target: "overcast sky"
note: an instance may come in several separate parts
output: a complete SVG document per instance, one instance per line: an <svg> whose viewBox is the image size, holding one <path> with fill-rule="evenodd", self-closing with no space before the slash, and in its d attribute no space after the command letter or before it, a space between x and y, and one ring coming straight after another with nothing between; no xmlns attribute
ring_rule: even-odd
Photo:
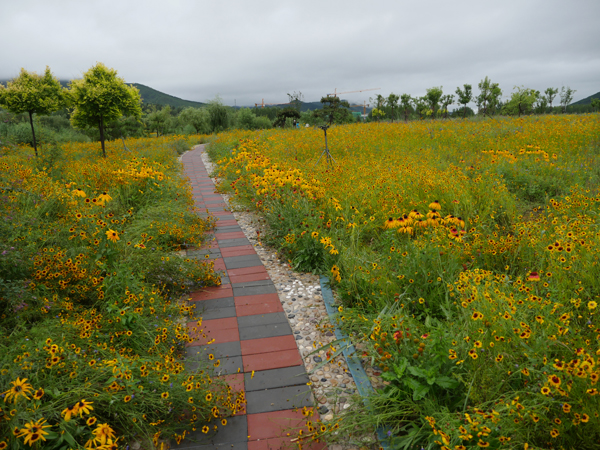
<svg viewBox="0 0 600 450"><path fill-rule="evenodd" d="M288 102L286 93L301 91L306 101L317 101L328 93L380 88L372 91L341 95L352 103L362 103L377 94L406 93L416 96L424 95L427 88L443 85L444 93L454 93L456 87L469 83L478 94L477 84L486 76L499 83L506 98L517 84L544 91L548 87L569 86L577 91L574 98L578 100L600 91L600 0L453 0L340 1L204 0L0 0L0 79L16 77L21 68L41 73L47 64L59 79L78 78L98 61L113 68L128 82L136 82L184 99L206 102L219 94L226 105L253 105L264 99L265 103Z"/></svg>

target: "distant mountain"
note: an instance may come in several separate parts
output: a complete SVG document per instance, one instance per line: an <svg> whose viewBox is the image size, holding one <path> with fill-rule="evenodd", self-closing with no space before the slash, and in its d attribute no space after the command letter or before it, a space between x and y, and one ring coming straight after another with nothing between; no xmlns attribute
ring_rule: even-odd
<svg viewBox="0 0 600 450"><path fill-rule="evenodd" d="M148 103L166 106L168 105L172 107L194 107L198 108L206 105L204 103L186 100L164 93L144 85L136 83L128 83L138 89L139 89L143 102Z"/></svg>
<svg viewBox="0 0 600 450"><path fill-rule="evenodd" d="M600 92L597 93L592 95L588 97L578 101L570 104L570 106L575 105L584 105L591 104L591 100L594 98L600 98Z"/></svg>
<svg viewBox="0 0 600 450"><path fill-rule="evenodd" d="M204 103L186 100L164 93L144 85L136 83L126 83L136 87L140 92L143 103L150 104L155 104L164 106L168 105L172 107L194 107L198 108L204 106ZM70 80L59 80L60 84L65 88L69 87ZM0 80L0 84L6 85L7 81L11 81L7 79L5 80Z"/></svg>

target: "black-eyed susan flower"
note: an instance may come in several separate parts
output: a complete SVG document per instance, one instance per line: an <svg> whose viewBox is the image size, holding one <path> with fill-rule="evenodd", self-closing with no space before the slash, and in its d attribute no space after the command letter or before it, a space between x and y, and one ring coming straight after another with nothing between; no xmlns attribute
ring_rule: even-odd
<svg viewBox="0 0 600 450"><path fill-rule="evenodd" d="M16 380L11 382L13 386L8 390L3 393L7 396L4 399L5 402L9 402L12 400L15 404L21 395L22 396L27 399L29 399L28 395L33 389L32 385L27 382L27 377L21 380L19 376Z"/></svg>
<svg viewBox="0 0 600 450"><path fill-rule="evenodd" d="M41 399L44 395L45 393L43 389L44 388L38 388L40 389L36 390L33 396L33 398L37 400Z"/></svg>
<svg viewBox="0 0 600 450"><path fill-rule="evenodd" d="M46 437L50 433L44 429L52 427L45 424L46 420L42 418L37 421L38 422L31 421L25 424L24 428L20 429L18 437L24 437L24 443L30 445L30 446L41 439L41 440L46 441L45 435Z"/></svg>
<svg viewBox="0 0 600 450"><path fill-rule="evenodd" d="M161 398L166 399L169 397L169 392L165 392L161 393Z"/></svg>
<svg viewBox="0 0 600 450"><path fill-rule="evenodd" d="M434 200L433 202L428 205L428 207L430 210L434 210L438 211L441 210L441 206L438 200Z"/></svg>
<svg viewBox="0 0 600 450"><path fill-rule="evenodd" d="M548 382L552 385L557 387L561 385L561 378L556 375L552 375L548 377Z"/></svg>
<svg viewBox="0 0 600 450"><path fill-rule="evenodd" d="M115 231L111 229L109 229L106 233L107 239L115 243L120 239L118 232Z"/></svg>

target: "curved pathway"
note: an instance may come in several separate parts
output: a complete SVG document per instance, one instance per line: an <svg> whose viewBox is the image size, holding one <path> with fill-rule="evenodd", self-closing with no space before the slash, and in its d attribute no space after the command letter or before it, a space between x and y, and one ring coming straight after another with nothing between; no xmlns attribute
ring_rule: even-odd
<svg viewBox="0 0 600 450"><path fill-rule="evenodd" d="M214 258L216 272L221 272L222 285L193 293L191 297L202 317L205 337L200 337L187 347L186 367L194 369L199 359L206 359L211 352L221 362L216 374L224 377L235 391L245 390L246 410L229 419L226 427L219 424L217 434L207 435L198 430L173 448L196 450L214 449L251 450L272 450L292 447L291 439L298 434L294 431L303 428L306 434L305 418L299 408L313 406L313 398L301 356L275 287L261 261L220 194L215 192L215 187L202 161L203 146L197 146L182 156L184 171L192 187L195 204L205 217L209 213L218 219L213 239L206 248L186 251L189 257ZM304 449L322 450L326 447L321 444L303 445ZM312 421L319 420L315 411Z"/></svg>

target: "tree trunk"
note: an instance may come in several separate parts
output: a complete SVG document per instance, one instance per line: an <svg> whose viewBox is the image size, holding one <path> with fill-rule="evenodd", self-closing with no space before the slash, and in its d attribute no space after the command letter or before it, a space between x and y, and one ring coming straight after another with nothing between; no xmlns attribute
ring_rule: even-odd
<svg viewBox="0 0 600 450"><path fill-rule="evenodd" d="M105 143L104 133L103 120L102 115L99 120L99 126L101 145L102 149L103 157L106 158Z"/></svg>
<svg viewBox="0 0 600 450"><path fill-rule="evenodd" d="M466 117L467 109L467 104L464 104L463 119L467 118Z"/></svg>
<svg viewBox="0 0 600 450"><path fill-rule="evenodd" d="M34 129L33 120L32 115L33 117L33 112L31 111L29 111L29 115L31 128L32 132L33 142L35 154L36 157L38 157L37 147L35 133Z"/></svg>

